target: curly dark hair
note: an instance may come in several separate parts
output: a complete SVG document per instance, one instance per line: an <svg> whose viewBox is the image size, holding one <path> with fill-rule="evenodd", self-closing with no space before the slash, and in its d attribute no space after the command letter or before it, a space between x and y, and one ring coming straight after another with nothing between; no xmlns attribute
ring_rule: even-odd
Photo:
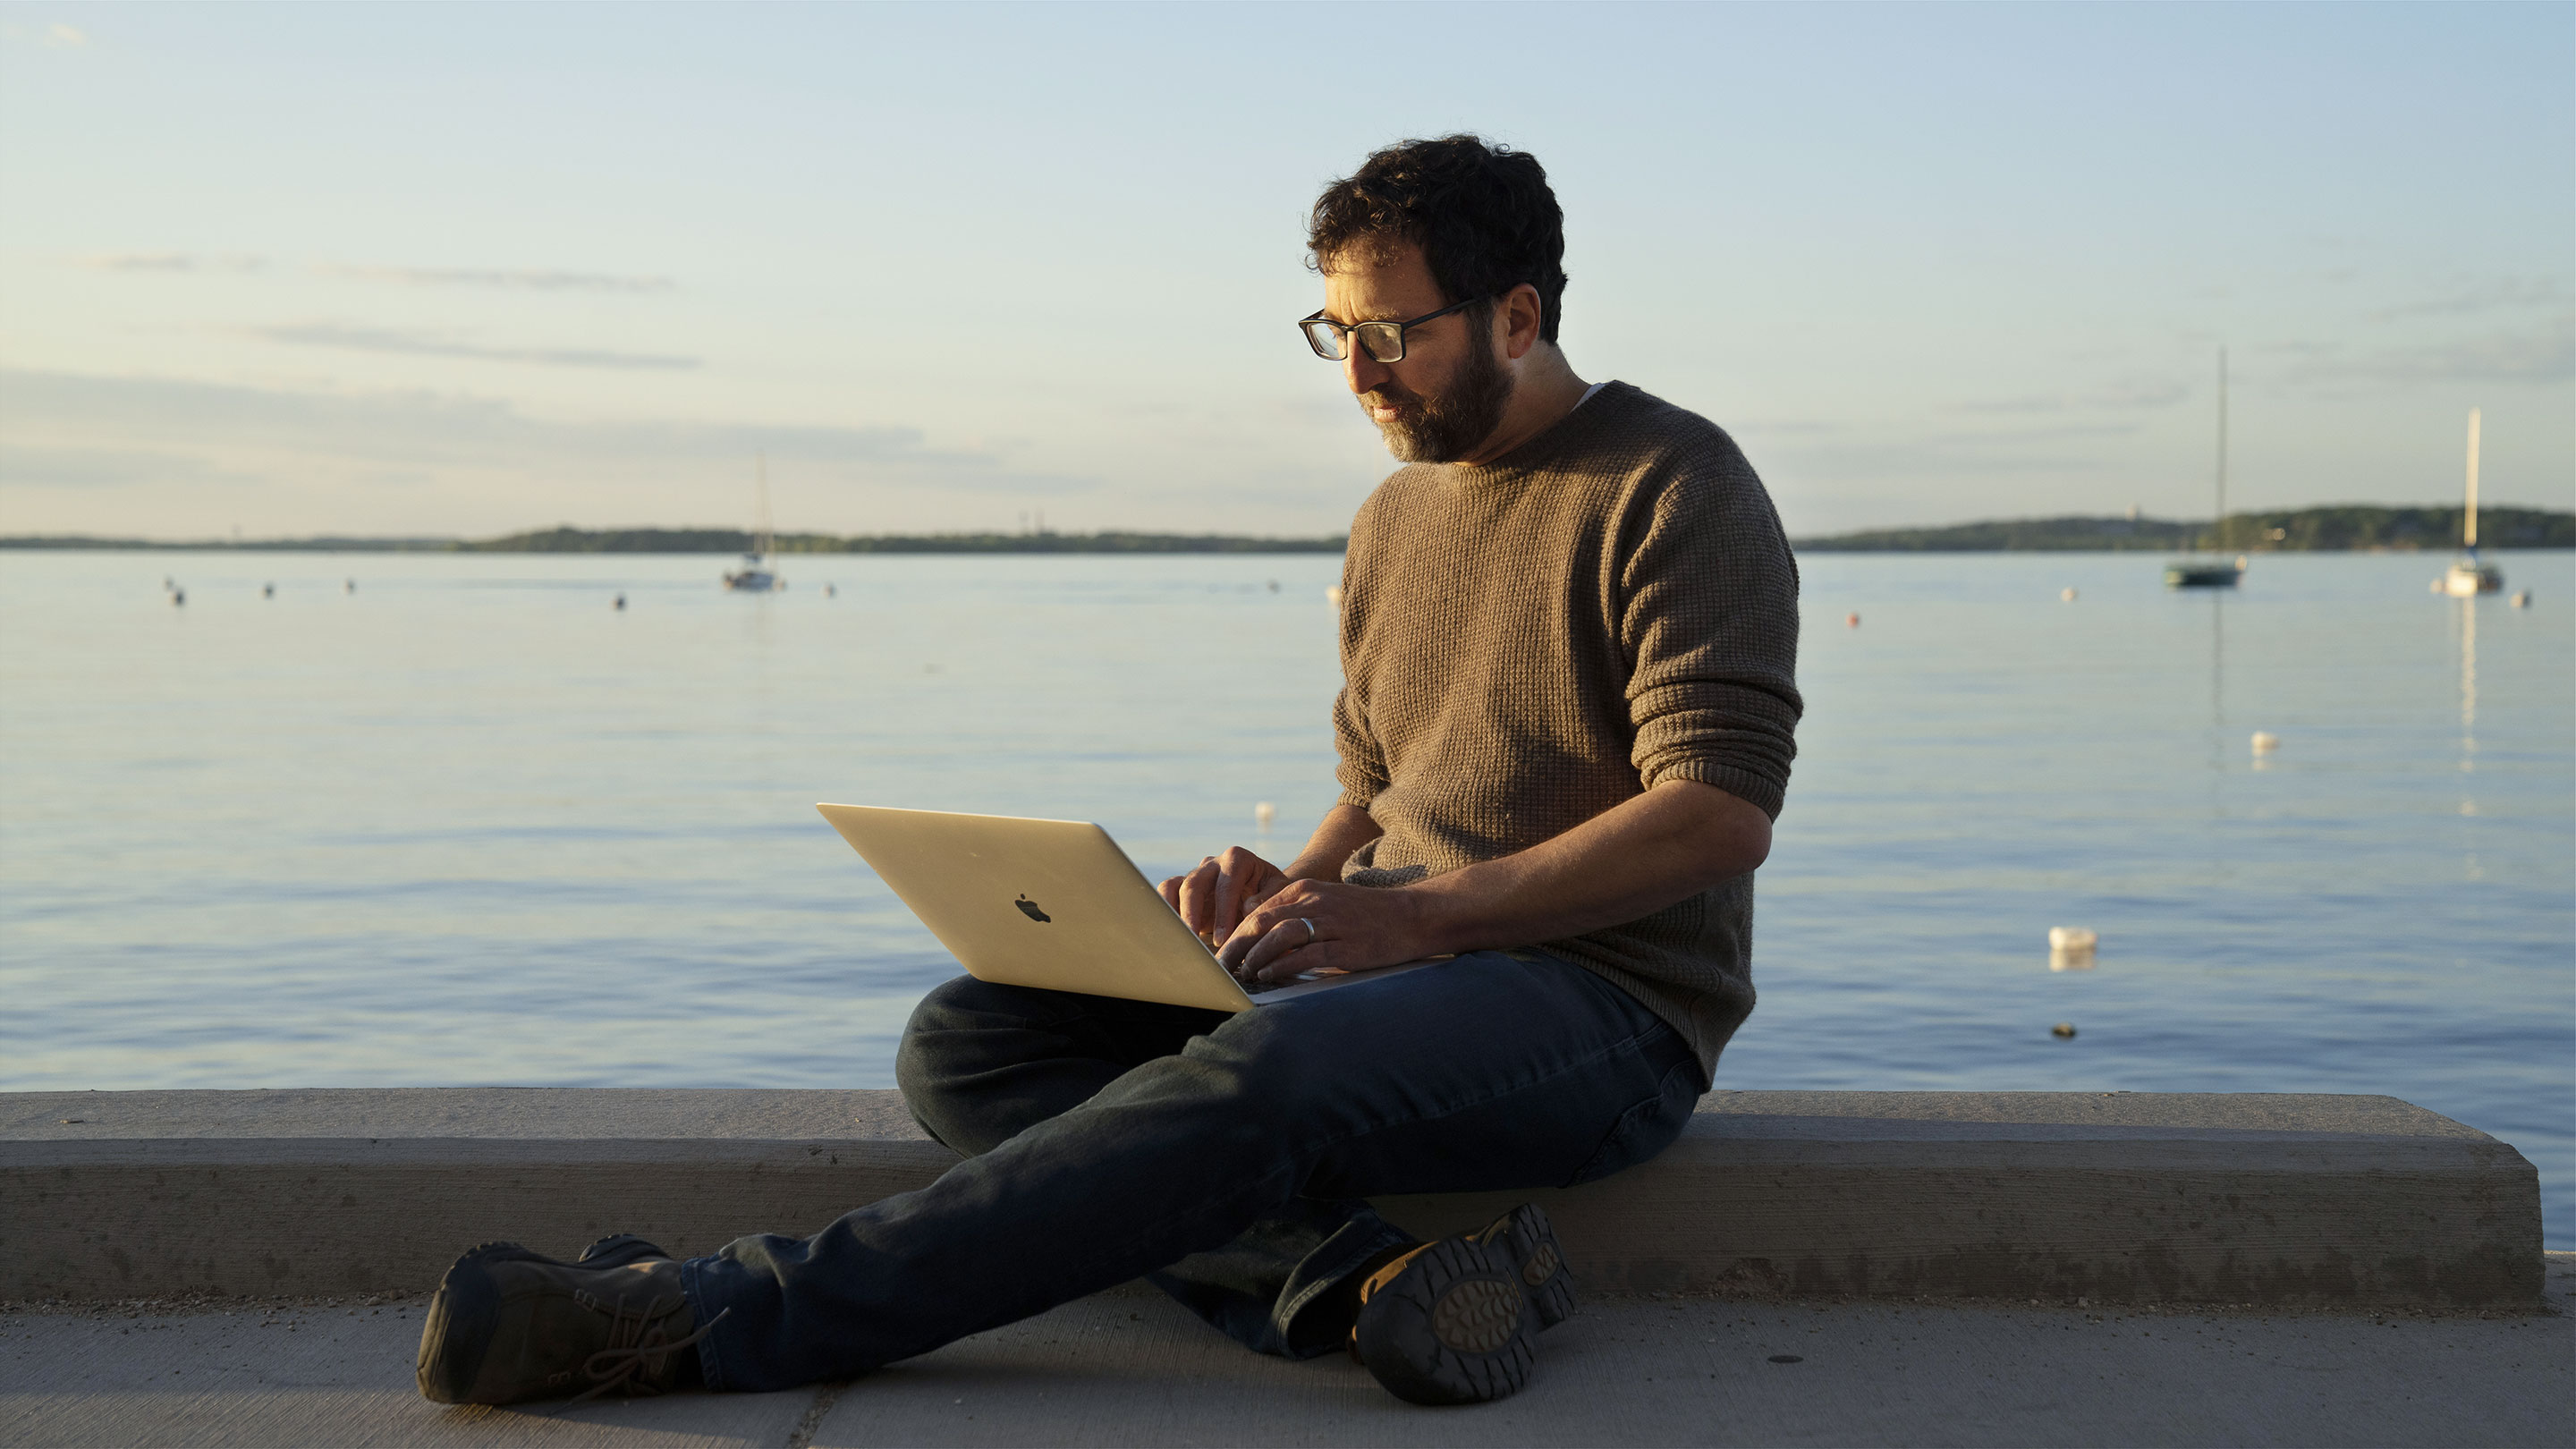
<svg viewBox="0 0 2576 1449"><path fill-rule="evenodd" d="M1372 153L1355 173L1328 186L1314 205L1308 237L1310 267L1321 272L1336 256L1358 246L1382 249L1391 241L1421 246L1432 275L1450 301L1501 294L1524 282L1536 288L1541 301L1541 339L1553 343L1557 340L1561 297L1564 289L1562 212L1538 160L1469 133L1428 140L1406 140Z"/></svg>

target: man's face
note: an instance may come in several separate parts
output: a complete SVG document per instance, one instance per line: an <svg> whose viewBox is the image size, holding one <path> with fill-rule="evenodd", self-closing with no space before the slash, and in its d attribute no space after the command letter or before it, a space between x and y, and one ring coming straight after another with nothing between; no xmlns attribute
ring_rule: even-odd
<svg viewBox="0 0 2576 1449"><path fill-rule="evenodd" d="M1501 365L1483 309L1471 308L1406 331L1406 356L1395 363L1377 363L1352 341L1343 364L1348 385L1398 461L1449 462L1469 454L1499 426L1514 381ZM1378 320L1403 321L1449 305L1416 245L1396 244L1378 255L1373 248L1356 248L1329 259L1325 273L1325 317L1346 324Z"/></svg>

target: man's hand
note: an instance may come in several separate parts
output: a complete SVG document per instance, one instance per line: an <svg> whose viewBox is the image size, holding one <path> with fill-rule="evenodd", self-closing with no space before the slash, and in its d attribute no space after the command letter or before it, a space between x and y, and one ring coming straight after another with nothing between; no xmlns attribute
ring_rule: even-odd
<svg viewBox="0 0 2576 1449"><path fill-rule="evenodd" d="M1403 964L1442 949L1427 942L1421 896L1404 890L1350 886L1337 881L1299 880L1287 883L1244 916L1218 951L1218 960L1242 981L1285 981L1312 970L1356 972Z"/></svg>
<svg viewBox="0 0 2576 1449"><path fill-rule="evenodd" d="M1229 939L1249 911L1272 897L1290 881L1281 870L1246 849L1235 845L1214 856L1206 857L1193 871L1161 881L1159 892L1197 936L1213 948Z"/></svg>
<svg viewBox="0 0 2576 1449"><path fill-rule="evenodd" d="M1714 786L1670 779L1562 834L1525 850L1392 888L1353 887L1322 877L1321 862L1343 860L1375 827L1350 806L1349 835L1334 834L1312 862L1304 857L1250 901L1217 952L1240 979L1278 981L1315 969L1369 970L1434 956L1562 939L1641 918L1761 865L1771 845L1771 823L1764 811Z"/></svg>

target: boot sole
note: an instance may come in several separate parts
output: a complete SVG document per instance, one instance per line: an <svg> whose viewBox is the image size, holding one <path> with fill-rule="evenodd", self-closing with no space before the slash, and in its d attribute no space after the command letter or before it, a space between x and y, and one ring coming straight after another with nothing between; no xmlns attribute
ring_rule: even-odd
<svg viewBox="0 0 2576 1449"><path fill-rule="evenodd" d="M1516 1264L1542 1332L1571 1317L1575 1301L1563 1249L1544 1211L1533 1202L1517 1206L1498 1226L1503 1227L1502 1244Z"/></svg>
<svg viewBox="0 0 2576 1449"><path fill-rule="evenodd" d="M501 1294L486 1265L495 1262L542 1257L516 1243L494 1241L469 1250L453 1264L441 1281L426 1316L416 1368L416 1383L422 1395L433 1402L456 1404L475 1402L470 1396L497 1327Z"/></svg>
<svg viewBox="0 0 2576 1449"><path fill-rule="evenodd" d="M1505 1249L1455 1237L1429 1246L1392 1282L1377 1291L1363 1308L1356 1329L1357 1352L1374 1377L1397 1397L1416 1404L1447 1405L1487 1402L1514 1394L1526 1384L1534 1367L1533 1316L1517 1265Z"/></svg>

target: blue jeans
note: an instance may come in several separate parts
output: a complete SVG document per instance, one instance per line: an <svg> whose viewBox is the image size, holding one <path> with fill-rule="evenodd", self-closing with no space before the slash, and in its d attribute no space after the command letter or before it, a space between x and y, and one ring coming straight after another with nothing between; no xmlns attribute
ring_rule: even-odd
<svg viewBox="0 0 2576 1449"><path fill-rule="evenodd" d="M1706 1084L1695 1056L1676 1032L1612 983L1555 958L1479 952L1436 966L1231 1014L955 979L929 993L914 1014L898 1059L898 1080L921 1123L967 1158L929 1186L856 1209L809 1238L751 1235L683 1265L684 1288L701 1324L726 1313L699 1346L708 1387L760 1392L857 1374L1145 1275L1247 1347L1300 1358L1337 1348L1350 1329L1355 1269L1413 1240L1366 1206L1369 1195L1556 1187L1595 1179L1656 1155L1680 1133Z"/></svg>

